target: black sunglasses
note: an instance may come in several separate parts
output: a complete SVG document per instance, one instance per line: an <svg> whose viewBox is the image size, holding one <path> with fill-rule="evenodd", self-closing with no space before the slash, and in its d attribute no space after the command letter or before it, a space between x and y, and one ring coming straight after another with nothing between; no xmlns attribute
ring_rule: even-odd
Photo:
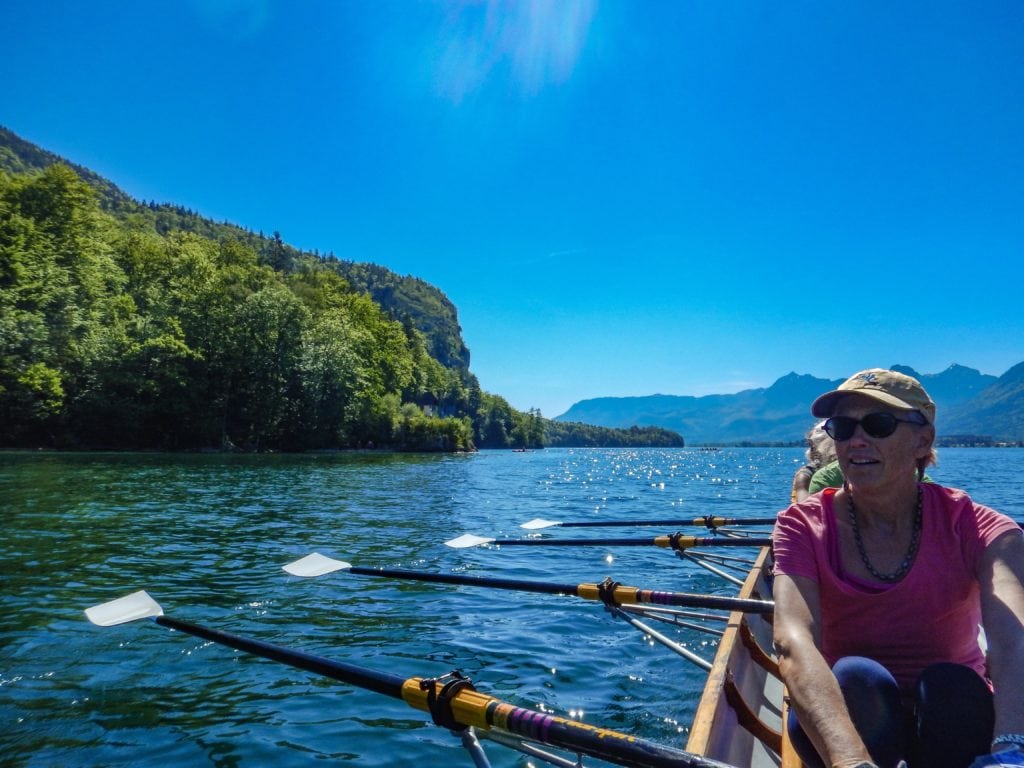
<svg viewBox="0 0 1024 768"><path fill-rule="evenodd" d="M861 426L866 434L873 438L885 438L893 434L900 423L909 423L921 425L925 423L922 416L912 411L913 418L904 419L887 412L870 413L860 419L841 416L829 418L823 425L824 431L836 441L846 441L852 437L857 426Z"/></svg>

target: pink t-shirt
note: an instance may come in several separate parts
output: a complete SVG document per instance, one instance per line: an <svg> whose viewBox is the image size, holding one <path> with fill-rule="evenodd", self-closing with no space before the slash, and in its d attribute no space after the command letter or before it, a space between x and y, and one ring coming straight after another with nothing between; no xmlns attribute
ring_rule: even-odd
<svg viewBox="0 0 1024 768"><path fill-rule="evenodd" d="M1020 529L1013 520L986 507L975 504L964 492L923 482L922 528L919 549L911 569L900 582L890 585L869 585L841 573L836 522L833 505L836 489L828 489L780 513L773 535L775 573L810 578L819 584L822 622L822 652L830 665L842 657L854 655L872 658L887 668L904 690L910 690L923 668L944 660L968 666L984 677L985 661L977 640L980 621L980 601L976 570L983 550L1004 532Z"/></svg>

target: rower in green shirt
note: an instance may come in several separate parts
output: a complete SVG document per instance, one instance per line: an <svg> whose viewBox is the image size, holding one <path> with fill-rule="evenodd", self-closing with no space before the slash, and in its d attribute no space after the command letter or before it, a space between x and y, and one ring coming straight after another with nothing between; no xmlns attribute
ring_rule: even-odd
<svg viewBox="0 0 1024 768"><path fill-rule="evenodd" d="M819 469L812 476L808 488L808 493L813 494L830 487L839 488L844 485L844 479L837 459ZM920 479L924 482L933 482L929 476L926 474Z"/></svg>

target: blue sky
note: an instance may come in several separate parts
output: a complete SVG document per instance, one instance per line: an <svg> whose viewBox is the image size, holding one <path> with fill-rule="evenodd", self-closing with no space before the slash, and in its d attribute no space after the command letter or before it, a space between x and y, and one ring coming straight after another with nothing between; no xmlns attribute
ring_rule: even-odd
<svg viewBox="0 0 1024 768"><path fill-rule="evenodd" d="M1024 4L1018 2L759 2L703 0L476 2L215 0L94 3L6 0L0 4L0 123L37 144L102 173L135 197L177 204L346 259L375 262L434 283L454 301L481 385L516 405L556 417L579 399L613 395L726 393L769 384L791 370L836 379L866 367L903 363L932 374L955 362L997 375L1024 359L1024 310L1021 305L1024 240Z"/></svg>

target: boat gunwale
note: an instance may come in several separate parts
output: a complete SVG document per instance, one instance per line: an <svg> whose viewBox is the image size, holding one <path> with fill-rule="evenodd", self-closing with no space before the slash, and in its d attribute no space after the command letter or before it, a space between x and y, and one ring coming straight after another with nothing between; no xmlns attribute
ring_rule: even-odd
<svg viewBox="0 0 1024 768"><path fill-rule="evenodd" d="M734 659L745 656L748 663L755 664L743 642L743 625L746 619L745 614L735 610L730 614L696 711L686 749L691 752L716 759L726 759L722 754L709 754L721 737L720 732L723 727L730 727L750 745L751 755L745 766L751 765L753 754L759 743L755 737L740 725L731 706L727 702L727 689L733 676ZM740 591L740 596L748 598L754 597L763 581L765 569L770 561L770 547L764 547L759 551L754 564L747 576ZM729 714L728 726L724 725L721 719L725 713ZM747 702L755 711L762 702ZM783 701L778 703L779 713L783 711ZM762 676L766 677L770 674L761 667ZM767 745L762 745L766 751L770 751Z"/></svg>

